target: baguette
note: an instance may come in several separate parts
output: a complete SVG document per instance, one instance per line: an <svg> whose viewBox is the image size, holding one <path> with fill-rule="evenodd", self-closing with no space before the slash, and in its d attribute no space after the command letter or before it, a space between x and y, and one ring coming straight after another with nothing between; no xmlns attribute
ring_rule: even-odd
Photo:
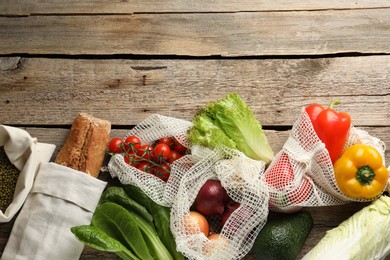
<svg viewBox="0 0 390 260"><path fill-rule="evenodd" d="M71 168L88 174L94 177L98 177L104 160L106 148L109 141L111 128L111 123L108 121L100 119L84 113L80 113L75 119L72 125L67 138L63 146L57 156L56 155L55 163L66 166Z"/></svg>

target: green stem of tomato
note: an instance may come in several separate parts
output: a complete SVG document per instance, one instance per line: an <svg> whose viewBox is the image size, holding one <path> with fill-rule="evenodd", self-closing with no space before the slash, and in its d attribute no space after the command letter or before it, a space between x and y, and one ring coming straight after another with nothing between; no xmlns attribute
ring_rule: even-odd
<svg viewBox="0 0 390 260"><path fill-rule="evenodd" d="M153 160L146 159L141 156L139 156L136 154L136 150L133 144L131 142L129 145L132 153L130 154L128 148L127 150L123 149L125 151L126 155L132 155L138 161L143 162L147 162L153 165L154 166L161 167L159 168L163 169L162 165L159 164L152 161ZM121 148L124 148L124 144L122 144L123 147ZM170 173L170 171L166 171L169 173ZM146 151L145 153L142 155L145 155Z"/></svg>

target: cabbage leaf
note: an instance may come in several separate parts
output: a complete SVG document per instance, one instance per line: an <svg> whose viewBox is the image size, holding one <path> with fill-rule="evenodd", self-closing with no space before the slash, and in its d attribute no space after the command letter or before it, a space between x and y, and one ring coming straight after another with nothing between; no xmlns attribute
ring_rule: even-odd
<svg viewBox="0 0 390 260"><path fill-rule="evenodd" d="M356 213L351 217L343 222L337 227L328 231L316 246L303 257L303 260L307 260L314 259L318 260L341 259L360 259L364 260L383 259L390 253L390 197L383 195L372 203Z"/></svg>

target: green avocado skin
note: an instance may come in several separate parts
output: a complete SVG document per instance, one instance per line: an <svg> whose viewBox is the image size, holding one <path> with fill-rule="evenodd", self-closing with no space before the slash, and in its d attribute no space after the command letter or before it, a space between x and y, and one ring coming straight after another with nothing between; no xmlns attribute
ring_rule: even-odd
<svg viewBox="0 0 390 260"><path fill-rule="evenodd" d="M298 212L286 214L281 214L270 217L257 237L253 247L254 259L259 260L295 260L297 257L313 227L313 220L311 214L306 211L298 211Z"/></svg>

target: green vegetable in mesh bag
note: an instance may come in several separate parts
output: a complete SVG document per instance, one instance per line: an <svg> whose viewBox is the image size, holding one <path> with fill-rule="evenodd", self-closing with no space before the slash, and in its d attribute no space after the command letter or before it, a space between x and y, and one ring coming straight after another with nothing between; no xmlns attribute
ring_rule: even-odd
<svg viewBox="0 0 390 260"><path fill-rule="evenodd" d="M256 119L252 111L240 97L235 92L228 95L224 98L209 104L201 110L193 120L193 126L188 133L188 140L193 144L197 144L212 148L214 148L219 145L223 145L240 151L250 158L257 160L261 160L268 164L274 156L272 149L269 144L260 124Z"/></svg>

